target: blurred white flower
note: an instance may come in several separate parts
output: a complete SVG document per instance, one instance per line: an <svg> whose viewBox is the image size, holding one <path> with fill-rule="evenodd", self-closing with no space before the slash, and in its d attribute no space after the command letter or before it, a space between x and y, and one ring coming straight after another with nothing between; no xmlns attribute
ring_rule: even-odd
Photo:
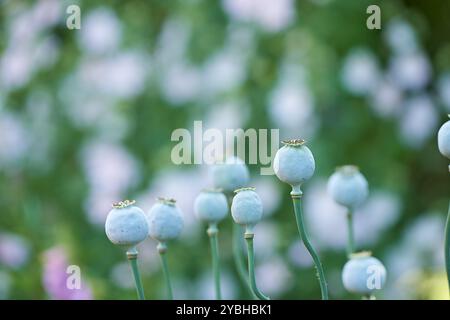
<svg viewBox="0 0 450 320"><path fill-rule="evenodd" d="M245 103L238 101L226 101L212 106L208 108L208 113L204 122L204 130L207 130L209 128L221 130L225 138L226 129L232 129L243 128L248 120L250 115L250 111L248 107Z"/></svg>
<svg viewBox="0 0 450 320"><path fill-rule="evenodd" d="M79 83L90 91L119 98L132 98L141 93L144 88L145 82L149 69L149 59L144 53L132 51L119 53L108 58L98 59L88 59L83 62L78 71L78 79Z"/></svg>
<svg viewBox="0 0 450 320"><path fill-rule="evenodd" d="M0 233L0 263L10 268L17 269L21 267L28 261L30 254L30 246L27 240L20 236L15 234L7 233Z"/></svg>
<svg viewBox="0 0 450 320"><path fill-rule="evenodd" d="M389 21L384 33L384 37L386 41L392 50L397 54L409 54L418 50L418 46L415 32L411 25L407 22L399 18L396 18Z"/></svg>
<svg viewBox="0 0 450 320"><path fill-rule="evenodd" d="M279 186L272 176L262 176L260 175L252 179L252 186L254 186L261 199L263 206L263 216L267 217L273 214L278 208L280 204L281 200L281 195Z"/></svg>
<svg viewBox="0 0 450 320"><path fill-rule="evenodd" d="M276 126L282 129L283 138L287 135L301 136L307 138L313 135L317 126L317 120L314 114L314 99L310 91L302 82L293 80L282 80L271 93L269 97L268 108L269 113L272 120Z"/></svg>
<svg viewBox="0 0 450 320"><path fill-rule="evenodd" d="M279 0L275 1L269 0L223 0L222 2L225 12L233 19L244 22L251 22L256 24L263 28L265 31L272 32L276 32L285 28L295 20L295 2L292 0Z"/></svg>
<svg viewBox="0 0 450 320"><path fill-rule="evenodd" d="M185 19L169 17L164 23L158 38L157 45L155 51L154 57L157 66L167 67L168 66L175 62L179 62L183 57L191 35L191 26Z"/></svg>
<svg viewBox="0 0 450 320"><path fill-rule="evenodd" d="M24 158L30 146L30 138L29 133L25 127L22 120L13 114L5 111L0 111L0 167L14 167Z"/></svg>
<svg viewBox="0 0 450 320"><path fill-rule="evenodd" d="M390 62L389 73L396 85L402 89L409 90L418 90L424 88L429 83L431 76L431 72L432 72L429 60L424 53L413 53L409 54L399 55L393 57Z"/></svg>
<svg viewBox="0 0 450 320"><path fill-rule="evenodd" d="M121 42L122 30L120 22L112 10L105 8L98 8L87 13L86 16L83 16L82 27L78 34L79 34L79 42L82 48L86 50L87 52L95 54L104 54L113 52L117 49Z"/></svg>
<svg viewBox="0 0 450 320"><path fill-rule="evenodd" d="M51 27L55 25L62 20L62 16L65 8L62 7L62 2L58 0L38 0L32 10L33 20L33 24L42 28L47 28Z"/></svg>
<svg viewBox="0 0 450 320"><path fill-rule="evenodd" d="M8 29L9 43L10 48L15 49L22 48L29 48L36 39L42 30L42 25L34 23L33 11L29 10L23 10L19 9L10 12L10 16L12 19L6 25Z"/></svg>
<svg viewBox="0 0 450 320"><path fill-rule="evenodd" d="M346 209L334 202L332 198L327 194L326 181L320 180L310 184L307 191L304 195L304 204L305 222L307 225L313 242L317 243L319 247L328 247L337 250L341 250L346 247L347 233L347 227L345 219L345 215Z"/></svg>
<svg viewBox="0 0 450 320"><path fill-rule="evenodd" d="M161 84L161 90L163 95L167 101L176 106L189 102L197 98L201 91L202 77L201 71L197 67L189 65L186 63L177 63L179 64L174 64L169 67L165 74L162 75Z"/></svg>
<svg viewBox="0 0 450 320"><path fill-rule="evenodd" d="M290 246L288 250L288 257L291 262L296 266L301 268L305 268L310 267L313 265L313 261L309 253L301 240L295 240Z"/></svg>
<svg viewBox="0 0 450 320"><path fill-rule="evenodd" d="M445 222L441 214L434 212L429 212L423 214L406 229L403 241L423 258L428 258L426 259L422 259L423 266L441 266L444 262L444 252L443 248L444 240L444 230Z"/></svg>
<svg viewBox="0 0 450 320"><path fill-rule="evenodd" d="M375 244L382 236L384 232L396 222L397 222L400 217L401 211L401 202L398 196L392 192L380 191L371 191L370 196L366 202L356 213L354 217L354 225L355 239L358 246L371 245Z"/></svg>
<svg viewBox="0 0 450 320"><path fill-rule="evenodd" d="M436 127L437 127L439 118L433 102L429 96L425 95L421 95L416 97L411 98L404 103L402 114L400 121L400 134L402 139L409 147L417 149L421 147L428 139L434 136Z"/></svg>
<svg viewBox="0 0 450 320"><path fill-rule="evenodd" d="M381 80L376 88L373 92L371 98L371 102L370 104L376 114L382 117L394 117L399 115L401 109L403 97L403 92L388 78Z"/></svg>
<svg viewBox="0 0 450 320"><path fill-rule="evenodd" d="M16 48L18 49L7 48L3 53L0 59L0 85L6 89L16 89L21 87L28 83L32 75L33 69L32 61L31 56L32 53L24 49Z"/></svg>
<svg viewBox="0 0 450 320"><path fill-rule="evenodd" d="M450 112L450 73L445 73L439 77L438 84L437 83L438 89L438 93L441 100L447 111L448 112Z"/></svg>
<svg viewBox="0 0 450 320"><path fill-rule="evenodd" d="M115 194L120 194L124 192L139 181L138 167L136 161L132 155L126 150L122 146L106 142L92 141L82 148L81 159L85 174L91 189L97 192Z"/></svg>
<svg viewBox="0 0 450 320"><path fill-rule="evenodd" d="M204 94L209 95L213 95L227 92L239 86L245 79L246 74L244 57L242 53L237 51L228 49L211 56L206 62L203 68L203 86Z"/></svg>
<svg viewBox="0 0 450 320"><path fill-rule="evenodd" d="M139 251L139 260L138 262L140 266L141 273L144 275L149 275L159 271L161 268L161 266L159 254L156 249L159 242L149 237L137 245L138 253ZM151 208L149 207L143 207L141 202L137 202L137 205L145 212Z"/></svg>
<svg viewBox="0 0 450 320"><path fill-rule="evenodd" d="M257 261L270 259L274 255L279 244L279 232L275 224L270 222L261 222L256 225L254 229L254 244L255 256Z"/></svg>
<svg viewBox="0 0 450 320"><path fill-rule="evenodd" d="M84 209L88 217L89 222L95 225L101 226L105 223L107 215L112 208L112 204L117 202L123 200L121 194L115 191L98 191L94 189L89 194L87 198L84 202Z"/></svg>
<svg viewBox="0 0 450 320"><path fill-rule="evenodd" d="M284 260L279 257L273 257L273 258L257 263L255 272L258 286L263 293L273 297L277 297L286 291L289 290L292 284L292 274L285 264Z"/></svg>
<svg viewBox="0 0 450 320"><path fill-rule="evenodd" d="M345 59L341 74L341 79L345 88L354 95L365 95L373 92L376 88L381 76L377 60L373 53L367 49L361 48L351 50Z"/></svg>
<svg viewBox="0 0 450 320"><path fill-rule="evenodd" d="M193 285L194 291L190 294L194 294L195 298L193 299L206 300L215 300L215 292L214 281L213 276L211 272L207 272L202 275ZM237 286L235 280L227 270L221 270L221 291L223 299L235 299L237 292Z"/></svg>

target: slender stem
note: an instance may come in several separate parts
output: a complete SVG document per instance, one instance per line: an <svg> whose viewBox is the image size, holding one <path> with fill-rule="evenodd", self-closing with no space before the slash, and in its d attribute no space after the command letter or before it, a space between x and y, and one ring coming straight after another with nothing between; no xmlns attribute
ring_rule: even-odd
<svg viewBox="0 0 450 320"><path fill-rule="evenodd" d="M248 261L248 281L250 285L250 287L253 293L258 299L263 300L270 300L270 298L266 296L262 293L259 290L256 283L255 271L254 262L254 254L253 239L254 235L251 233L245 233L245 237L247 245Z"/></svg>
<svg viewBox="0 0 450 320"><path fill-rule="evenodd" d="M232 229L232 237L233 237L232 241L233 241L232 245L234 262L239 276L244 284L248 287L248 283L247 274L245 266L241 252L241 241L243 233L240 225L234 223Z"/></svg>
<svg viewBox="0 0 450 320"><path fill-rule="evenodd" d="M173 300L173 295L168 266L166 255L167 247L165 243L160 242L157 248L160 255L162 264L164 277L166 282L167 293L168 297L169 300Z"/></svg>
<svg viewBox="0 0 450 320"><path fill-rule="evenodd" d="M305 229L302 215L301 200L300 202L301 197L301 193L296 192L292 191L291 196L293 201L294 209L298 230L301 238L304 244L311 256L315 264L317 270L317 274L320 285L321 290L322 300L328 300L328 291L325 276L321 262L317 254L311 244Z"/></svg>
<svg viewBox="0 0 450 320"><path fill-rule="evenodd" d="M135 247L127 251L127 257L130 263L130 264L135 282L137 293L139 300L145 300L144 292L140 275L137 263L138 252L136 248Z"/></svg>
<svg viewBox="0 0 450 320"><path fill-rule="evenodd" d="M347 217L347 226L348 230L347 235L348 233L347 250L347 255L349 258L351 254L354 253L355 248L354 245L354 240L353 221L353 213L349 207L346 217Z"/></svg>
<svg viewBox="0 0 450 320"><path fill-rule="evenodd" d="M220 272L220 263L218 250L218 229L216 224L210 224L209 229L208 227L207 233L210 239L210 243L212 256L212 264L214 277L215 287L215 291L216 299L219 300L221 299L221 295Z"/></svg>
<svg viewBox="0 0 450 320"><path fill-rule="evenodd" d="M444 247L445 253L445 260L447 277L449 290L449 295L450 293L450 203L449 205L448 214L446 223L445 232L445 243Z"/></svg>
<svg viewBox="0 0 450 320"><path fill-rule="evenodd" d="M247 271L245 265L244 258L242 254L242 245L241 240L242 242L243 231L241 226L237 224L233 223L232 228L232 246L233 258L236 269L239 277L241 281L244 285L250 295L253 295L252 291L248 282L247 275ZM230 210L231 209L232 199L232 195L228 194L227 198Z"/></svg>

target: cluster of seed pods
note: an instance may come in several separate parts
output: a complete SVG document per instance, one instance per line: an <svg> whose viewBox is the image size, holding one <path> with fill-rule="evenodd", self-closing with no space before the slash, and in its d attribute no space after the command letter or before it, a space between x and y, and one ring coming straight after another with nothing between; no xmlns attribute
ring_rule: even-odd
<svg viewBox="0 0 450 320"><path fill-rule="evenodd" d="M265 300L270 299L258 289L255 274L253 240L255 236L253 227L262 219L263 213L262 202L255 189L249 186L250 178L249 170L241 159L234 157L229 157L223 162L210 167L213 180L213 188L203 190L194 200L194 211L197 218L207 224L207 234L210 238L212 265L214 277L216 298L221 300L219 243L218 238L220 222L227 217L230 210L233 221L233 255L238 274L250 293L256 298ZM127 249L127 256L131 264L139 299L145 299L136 261L138 254L135 246L149 236L158 241L157 249L160 255L167 286L168 297L173 298L167 262L165 256L167 249L167 242L178 237L183 227L182 214L173 199L160 198L146 214L132 201L127 200L114 204L106 219L105 229L107 236L111 242ZM353 217L357 209L366 199L369 193L368 182L355 165L346 165L336 169L329 179L327 189L334 201L347 209L346 215L348 230L347 252L348 262L343 266L342 277L343 285L350 292L361 295L365 298L374 298L373 293L383 288L387 273L383 264L368 251L358 251L354 240ZM315 161L312 152L301 139L283 141L284 146L277 151L274 160L273 169L278 179L290 185L292 189L290 193L293 204L293 210L300 237L313 260L316 268L321 291L322 299L328 299L328 289L322 264L317 253L311 243L303 219L301 200L303 193L301 186L312 177L315 171ZM438 135L438 144L440 152L450 160L450 120L440 128ZM447 273L449 273L449 226L447 221L446 242L445 250ZM244 238L247 245L247 265L243 259L242 244Z"/></svg>

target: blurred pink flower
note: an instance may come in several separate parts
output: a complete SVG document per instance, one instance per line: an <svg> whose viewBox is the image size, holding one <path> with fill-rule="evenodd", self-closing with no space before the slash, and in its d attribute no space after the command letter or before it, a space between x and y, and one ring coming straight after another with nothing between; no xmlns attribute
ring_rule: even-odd
<svg viewBox="0 0 450 320"><path fill-rule="evenodd" d="M69 274L66 272L69 265L66 253L62 247L54 247L44 252L44 261L42 279L44 288L50 298L50 299L61 300L88 300L92 299L91 289L82 280L80 289L69 289L67 285L67 281Z"/></svg>

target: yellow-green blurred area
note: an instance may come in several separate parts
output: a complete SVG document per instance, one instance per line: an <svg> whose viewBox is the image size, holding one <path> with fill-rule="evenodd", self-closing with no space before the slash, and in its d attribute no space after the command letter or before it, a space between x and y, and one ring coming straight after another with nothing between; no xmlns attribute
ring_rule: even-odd
<svg viewBox="0 0 450 320"><path fill-rule="evenodd" d="M175 165L171 159L171 133L178 128L192 129L195 120L202 121L204 129L279 129L280 138L305 138L316 160L316 173L304 186L304 214L311 241L321 254L331 298L361 299L345 291L340 275L345 261L346 232L345 209L333 202L326 189L327 179L338 165L356 164L369 182L370 198L355 212L355 234L358 250L369 250L385 264L388 273L386 287L375 295L380 299L448 299L444 262L444 227L449 198L448 162L437 150L436 133L450 111L450 57L448 0L415 1L259 0L110 1L2 0L0 10L0 299L136 299L136 293L124 250L107 241L103 224L113 202L132 198L146 212L159 196L175 198L184 215L185 225L181 238L169 243L168 260L176 299L214 299L209 244L205 226L193 214L193 202L200 189L212 187L207 165ZM274 299L317 299L321 296L313 265L297 234L288 186L272 175L260 175L260 164L250 164L251 182L263 200L265 218L255 228L256 276L260 290ZM236 274L231 251L231 216L220 224L219 241L224 299L250 298ZM148 299L165 299L165 287L155 241L148 240L138 246L144 289ZM83 287L79 290L67 290L67 265L79 266ZM381 30L369 30L366 25L368 5L379 5L381 12ZM81 15L81 29L70 30L66 24L69 5L78 5Z"/></svg>

